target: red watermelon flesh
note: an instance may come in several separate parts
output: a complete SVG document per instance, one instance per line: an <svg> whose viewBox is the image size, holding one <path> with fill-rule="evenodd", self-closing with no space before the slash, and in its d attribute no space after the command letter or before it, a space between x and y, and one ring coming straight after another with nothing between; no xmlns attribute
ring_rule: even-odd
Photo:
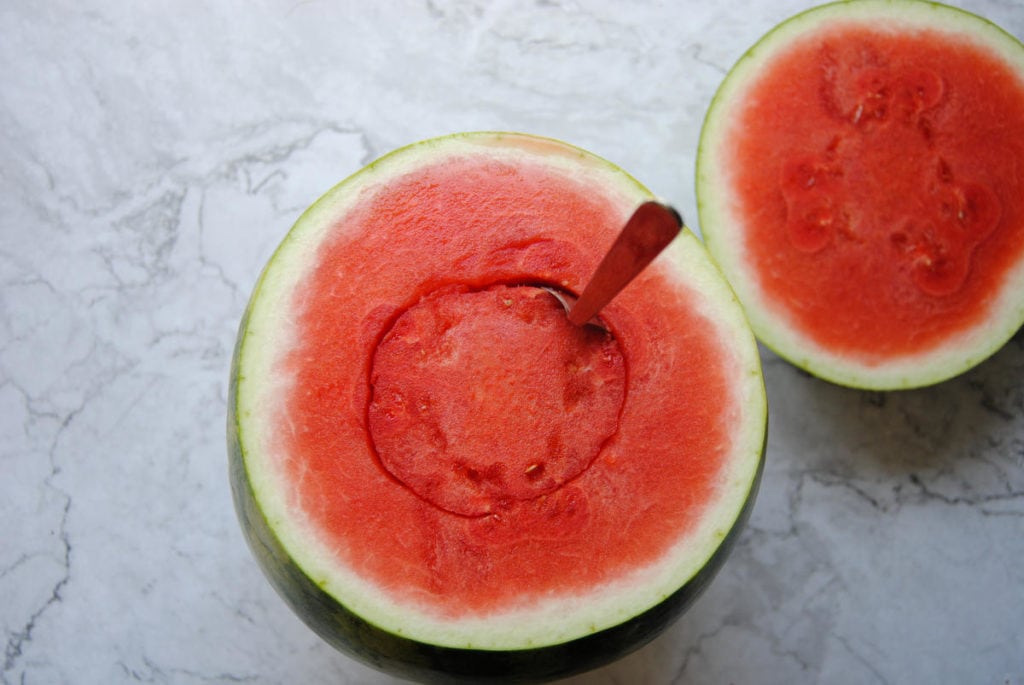
<svg viewBox="0 0 1024 685"><path fill-rule="evenodd" d="M614 337L595 326L577 327L569 323L563 307L546 290L533 287L500 285L478 291L450 287L427 295L397 319L378 346L372 366L369 426L378 457L386 470L427 501L448 512L469 516L498 515L516 503L552 493L582 473L616 431L624 397L625 373L622 353Z"/></svg>
<svg viewBox="0 0 1024 685"><path fill-rule="evenodd" d="M731 162L741 211L749 217L745 246L760 286L806 335L835 352L872 359L912 354L936 345L984 319L1008 272L1024 255L1024 185L1020 168L1024 155L1024 83L1006 61L975 41L960 41L946 33L891 31L857 22L794 43L764 66L736 128Z"/></svg>
<svg viewBox="0 0 1024 685"><path fill-rule="evenodd" d="M295 345L284 362L292 382L275 433L293 498L343 564L393 595L435 614L461 617L514 609L533 598L580 593L621 578L664 555L697 520L719 484L737 398L730 383L730 359L698 305L664 269L652 268L604 312L611 333L571 327L553 297L532 285L546 284L577 291L611 242L608 228L622 224L622 212L572 178L554 179L547 167L470 156L415 170L378 194L366 193L318 251L316 263L296 290Z"/></svg>

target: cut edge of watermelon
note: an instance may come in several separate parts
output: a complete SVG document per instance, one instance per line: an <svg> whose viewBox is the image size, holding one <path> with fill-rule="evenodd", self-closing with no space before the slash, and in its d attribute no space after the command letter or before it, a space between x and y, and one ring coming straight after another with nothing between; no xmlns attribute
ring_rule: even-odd
<svg viewBox="0 0 1024 685"><path fill-rule="evenodd" d="M280 485L287 481L275 469L267 450L273 439L263 430L274 424L266 418L288 381L282 379L279 386L254 386L252 378L274 378L275 351L290 348L289 332L272 328L273 313L289 309L289 299L303 271L336 217L343 213L366 187L383 183L438 156L484 150L489 155L535 155L578 176L583 169L605 195L619 192L624 214L651 194L633 178L607 161L560 141L523 134L482 132L449 136L414 144L385 156L333 188L302 215L263 271L246 312L236 352L237 373L233 390L229 430L250 487L270 530L308 578L347 609L366 621L396 635L429 644L466 649L502 650L529 649L567 642L619 624L658 605L688 583L705 566L750 505L763 457L767 425L767 403L757 347L740 305L697 238L687 231L664 253L685 276L679 286L698 291L709 306L704 316L721 331L720 340L735 356L737 405L746 411L735 418L737 438L715 502L695 530L657 563L635 571L630 577L586 593L485 617L451 620L395 602L372 583L336 566L334 555Z"/></svg>
<svg viewBox="0 0 1024 685"><path fill-rule="evenodd" d="M961 374L993 355L1024 326L1024 300L1016 294L1024 291L1024 259L1007 276L998 300L989 304L991 313L983 322L927 352L885 360L861 359L833 352L797 332L787 312L765 298L746 264L740 227L745 223L740 213L729 204L729 195L718 190L730 186L727 174L713 162L729 134L729 115L722 112L730 103L739 102L763 60L768 59L796 39L834 21L878 27L880 12L890 20L885 26L890 31L907 27L948 32L991 49L1024 75L1024 44L987 19L962 9L926 0L841 0L805 10L776 26L743 54L724 79L706 112L697 153L695 181L699 222L702 238L744 305L748 320L760 342L784 359L822 379L853 388L873 390L900 390L937 384Z"/></svg>

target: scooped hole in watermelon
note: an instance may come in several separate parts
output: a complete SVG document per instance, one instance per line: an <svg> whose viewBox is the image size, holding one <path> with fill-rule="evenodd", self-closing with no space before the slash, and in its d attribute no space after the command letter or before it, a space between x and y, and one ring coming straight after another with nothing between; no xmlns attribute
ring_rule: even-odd
<svg viewBox="0 0 1024 685"><path fill-rule="evenodd" d="M450 285L427 294L397 317L376 348L372 364L368 424L375 451L383 468L423 499L448 512L465 516L484 516L506 508L512 502L529 500L554 492L588 468L607 441L616 433L625 395L626 375L623 355L613 334L592 326L576 327L569 323L563 308L546 290L530 286L496 285L482 289Z"/></svg>

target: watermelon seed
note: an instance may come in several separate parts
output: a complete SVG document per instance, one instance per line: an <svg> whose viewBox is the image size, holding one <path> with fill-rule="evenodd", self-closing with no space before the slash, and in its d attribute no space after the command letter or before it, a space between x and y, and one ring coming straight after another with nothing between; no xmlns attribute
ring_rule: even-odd
<svg viewBox="0 0 1024 685"><path fill-rule="evenodd" d="M944 183L951 183L953 180L953 175L952 170L948 162L943 158L939 156L937 173L939 180Z"/></svg>

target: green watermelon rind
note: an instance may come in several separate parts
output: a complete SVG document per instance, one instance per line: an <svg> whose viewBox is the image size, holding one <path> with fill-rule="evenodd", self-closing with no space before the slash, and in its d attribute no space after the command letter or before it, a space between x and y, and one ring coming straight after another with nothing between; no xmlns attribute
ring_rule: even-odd
<svg viewBox="0 0 1024 685"><path fill-rule="evenodd" d="M621 192L624 204L651 197L649 192L619 168L591 154L555 140L512 133L479 132L425 141L390 153L334 187L301 216L261 274L240 325L229 388L228 445L232 491L242 528L266 576L299 616L329 643L377 667L418 678L493 675L493 680L522 681L585 670L636 648L654 636L698 596L726 557L753 503L762 467L767 425L767 404L757 347L738 301L696 237L687 230L664 254L684 282L708 294L709 320L720 324L737 363L737 391L748 410L737 425L736 451L712 516L702 522L688 554L644 577L646 586L624 585L632 595L616 604L614 597L623 587L604 588L614 599L606 607L597 593L567 613L568 604L547 609L543 622L558 625L531 634L513 623L537 626L540 615L483 617L454 628L376 596L373 585L335 568L328 551L281 490L281 480L262 451L261 412L280 381L267 378L276 345L287 345L287 332L281 332L274 314L285 310L304 257L310 256L336 216L366 188L411 168L434 155L532 146L550 149L555 164L597 170L608 193Z"/></svg>
<svg viewBox="0 0 1024 685"><path fill-rule="evenodd" d="M993 50L1019 73L1024 88L1024 45L1001 27L968 11L927 0L841 0L806 10L777 25L741 56L720 85L706 113L698 147L695 179L699 224L703 240L722 269L746 309L748 320L760 342L779 356L815 376L840 385L869 390L900 390L937 384L964 373L998 352L1024 324L1024 255L1008 275L996 301L990 304L991 314L975 326L931 350L887 360L861 359L833 351L801 335L785 311L763 297L755 277L746 266L742 243L743 218L729 207L727 171L715 163L716 149L728 139L731 107L743 104L743 91L757 75L761 65L796 39L812 33L835 21L858 22L894 31L905 27L948 32Z"/></svg>
<svg viewBox="0 0 1024 685"><path fill-rule="evenodd" d="M718 546L696 574L660 603L624 622L559 644L517 649L479 649L444 646L411 639L377 626L350 610L316 582L296 563L268 522L252 490L237 434L237 421L229 424L230 479L235 507L247 541L271 585L306 625L334 648L378 670L423 683L538 683L582 673L612 662L649 643L674 622L707 588L730 554L751 513L763 471L763 459L759 459L748 497L733 523Z"/></svg>

